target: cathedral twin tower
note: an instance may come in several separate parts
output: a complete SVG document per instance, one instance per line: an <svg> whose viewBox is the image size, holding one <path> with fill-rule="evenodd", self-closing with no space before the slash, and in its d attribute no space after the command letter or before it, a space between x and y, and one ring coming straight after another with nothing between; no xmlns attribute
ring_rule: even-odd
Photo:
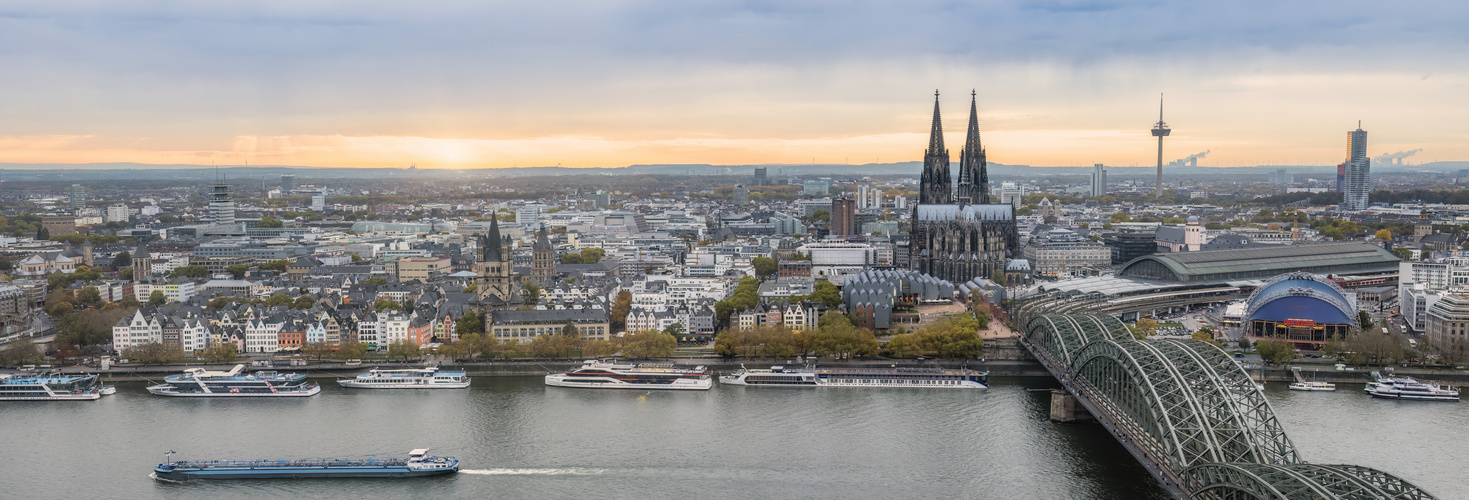
<svg viewBox="0 0 1469 500"><path fill-rule="evenodd" d="M976 278L997 278L1005 270L1008 259L1015 254L1018 236L1013 204L991 204L985 151L981 143L978 125L976 97L973 92L965 145L960 154L960 166L957 183L951 183L950 156L944 145L938 98L936 91L930 141L924 156L924 168L920 176L919 203L914 205L908 255L911 269L960 285Z"/></svg>
<svg viewBox="0 0 1469 500"><path fill-rule="evenodd" d="M938 95L936 90L930 141L924 157L924 169L921 175L920 204L989 204L989 184L986 166L986 154L981 144L977 113L977 97L975 92L971 92L971 106L965 143L960 155L960 168L956 191L951 186L950 155L944 144Z"/></svg>

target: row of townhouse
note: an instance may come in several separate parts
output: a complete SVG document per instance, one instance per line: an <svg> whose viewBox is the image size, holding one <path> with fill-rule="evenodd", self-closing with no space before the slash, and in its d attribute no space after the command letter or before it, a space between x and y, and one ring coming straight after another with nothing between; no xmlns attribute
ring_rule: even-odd
<svg viewBox="0 0 1469 500"><path fill-rule="evenodd" d="M698 338L704 338L714 334L715 326L715 314L712 301L704 300L689 306L680 306L672 308L662 309L635 307L630 310L625 321L627 332L635 332L649 330L663 330L675 324L683 325L683 331Z"/></svg>
<svg viewBox="0 0 1469 500"><path fill-rule="evenodd" d="M734 312L735 326L740 329L753 329L757 327L765 327L784 326L794 331L812 330L816 328L819 317L819 309L815 302L809 301L798 302L778 301L771 301L758 304L753 308Z"/></svg>

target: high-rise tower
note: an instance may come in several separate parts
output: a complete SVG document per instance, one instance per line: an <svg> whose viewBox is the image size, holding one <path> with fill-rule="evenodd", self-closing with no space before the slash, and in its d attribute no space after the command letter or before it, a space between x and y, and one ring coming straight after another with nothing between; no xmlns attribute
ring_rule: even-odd
<svg viewBox="0 0 1469 500"><path fill-rule="evenodd" d="M960 179L958 183L957 201L962 204L989 204L989 190L985 152L982 146L977 118L977 92L971 91L971 107L965 145L961 152Z"/></svg>
<svg viewBox="0 0 1469 500"><path fill-rule="evenodd" d="M1361 129L1359 121L1358 129L1348 132L1348 143L1349 155L1345 164L1343 202L1342 206L1343 210L1356 211L1365 210L1369 205L1370 179L1370 158L1366 155L1367 132Z"/></svg>
<svg viewBox="0 0 1469 500"><path fill-rule="evenodd" d="M1159 120L1154 126L1151 131L1152 135L1158 138L1157 167L1155 190L1155 197L1161 197L1162 186L1163 158L1163 138L1171 134L1171 130L1163 120L1163 100L1160 93L1160 113Z"/></svg>
<svg viewBox="0 0 1469 500"><path fill-rule="evenodd" d="M951 188L950 159L948 151L944 146L938 96L938 91L936 90L930 141L924 157L924 167L920 179L920 204L948 204L953 203Z"/></svg>

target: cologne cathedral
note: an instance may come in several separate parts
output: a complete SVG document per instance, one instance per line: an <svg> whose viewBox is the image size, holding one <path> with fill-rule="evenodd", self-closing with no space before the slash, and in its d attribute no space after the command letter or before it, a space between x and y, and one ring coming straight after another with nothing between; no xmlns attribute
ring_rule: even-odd
<svg viewBox="0 0 1469 500"><path fill-rule="evenodd" d="M924 157L924 168L920 176L919 202L913 206L909 261L911 269L954 283L963 283L979 277L987 278L1004 271L1006 262L1017 245L1017 232L1013 204L991 204L985 151L981 145L975 98L973 92L965 144L962 150L957 181L951 184L950 155L944 144L937 91L936 94L930 141Z"/></svg>

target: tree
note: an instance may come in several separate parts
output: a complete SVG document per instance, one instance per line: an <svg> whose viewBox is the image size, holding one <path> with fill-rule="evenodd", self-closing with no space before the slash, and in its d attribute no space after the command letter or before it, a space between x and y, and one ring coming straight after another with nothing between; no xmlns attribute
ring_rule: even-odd
<svg viewBox="0 0 1469 500"><path fill-rule="evenodd" d="M618 347L615 343L604 340L588 340L583 344L582 351L583 357L598 358L605 357L613 355L618 351Z"/></svg>
<svg viewBox="0 0 1469 500"><path fill-rule="evenodd" d="M810 218L811 221L815 222L830 221L830 213L825 210L816 210Z"/></svg>
<svg viewBox="0 0 1469 500"><path fill-rule="evenodd" d="M50 233L48 229L43 225L38 228L36 233L35 240L39 241L50 240Z"/></svg>
<svg viewBox="0 0 1469 500"><path fill-rule="evenodd" d="M650 330L629 334L622 338L622 351L625 357L634 358L668 357L673 355L677 346L677 341L673 335L657 331Z"/></svg>
<svg viewBox="0 0 1469 500"><path fill-rule="evenodd" d="M1131 222L1131 218L1127 213L1123 212L1115 212L1110 217L1110 223L1120 223Z"/></svg>
<svg viewBox="0 0 1469 500"><path fill-rule="evenodd" d="M298 296L292 304L293 309L303 310L310 309L315 304L315 300L313 296L309 294L303 294Z"/></svg>
<svg viewBox="0 0 1469 500"><path fill-rule="evenodd" d="M386 278L382 277L373 277L363 281L362 284L367 285L371 285L380 286L385 285L388 283Z"/></svg>
<svg viewBox="0 0 1469 500"><path fill-rule="evenodd" d="M397 311L401 311L403 309L403 305L387 297L378 298L374 305L374 310L379 313L389 309Z"/></svg>
<svg viewBox="0 0 1469 500"><path fill-rule="evenodd" d="M581 256L578 254L566 254L561 257L561 264L580 264L584 263Z"/></svg>
<svg viewBox="0 0 1469 500"><path fill-rule="evenodd" d="M1278 365L1283 365L1295 359L1297 351L1292 343L1276 339L1263 339L1255 344L1255 348L1259 355L1267 362Z"/></svg>
<svg viewBox="0 0 1469 500"><path fill-rule="evenodd" d="M1411 260L1412 254L1411 249L1404 247L1394 247L1392 250L1392 254L1396 257L1402 260L1407 261Z"/></svg>
<svg viewBox="0 0 1469 500"><path fill-rule="evenodd" d="M282 221L278 219L271 217L263 217L257 225L258 228L283 228L284 226Z"/></svg>
<svg viewBox="0 0 1469 500"><path fill-rule="evenodd" d="M534 305L538 303L542 291L539 285L533 282L526 282L521 291L521 295L526 305Z"/></svg>
<svg viewBox="0 0 1469 500"><path fill-rule="evenodd" d="M612 331L620 331L626 328L626 317L630 312L631 306L632 294L627 290L623 290L618 292L613 305L610 311L610 322Z"/></svg>
<svg viewBox="0 0 1469 500"><path fill-rule="evenodd" d="M209 277L210 275L209 271L202 266L196 265L189 265L176 268L167 276L171 278L175 277L204 278Z"/></svg>
<svg viewBox="0 0 1469 500"><path fill-rule="evenodd" d="M852 323L847 316L835 310L828 310L818 318L818 327L823 329L838 326L852 327Z"/></svg>
<svg viewBox="0 0 1469 500"><path fill-rule="evenodd" d="M439 346L434 354L448 358L452 360L457 360L465 357L468 353L468 346L462 342L451 342Z"/></svg>
<svg viewBox="0 0 1469 500"><path fill-rule="evenodd" d="M199 352L198 356L211 362L226 363L234 361L237 356L237 345L232 342L222 342L211 346Z"/></svg>
<svg viewBox="0 0 1469 500"><path fill-rule="evenodd" d="M330 354L332 350L331 347L324 343L318 342L311 342L302 346L302 353L309 358L319 360Z"/></svg>
<svg viewBox="0 0 1469 500"><path fill-rule="evenodd" d="M1364 331L1348 336L1345 342L1345 349L1349 352L1348 359L1355 364L1377 364L1386 365L1395 364L1408 357L1410 353L1403 347L1404 341L1400 334L1385 335L1368 331Z"/></svg>
<svg viewBox="0 0 1469 500"><path fill-rule="evenodd" d="M238 264L226 267L226 271L230 273L234 279L243 279L249 270L249 266L245 264Z"/></svg>
<svg viewBox="0 0 1469 500"><path fill-rule="evenodd" d="M761 256L753 258L751 262L757 277L762 281L776 273L778 269L777 264L774 260L768 257Z"/></svg>
<svg viewBox="0 0 1469 500"><path fill-rule="evenodd" d="M663 333L673 336L675 339L679 341L683 340L685 329L681 323L673 323L664 329Z"/></svg>
<svg viewBox="0 0 1469 500"><path fill-rule="evenodd" d="M401 358L405 362L409 359L421 356L421 349L417 344L404 340L394 342L389 344L387 353L388 359Z"/></svg>
<svg viewBox="0 0 1469 500"><path fill-rule="evenodd" d="M478 288L476 284L471 283L461 289L461 293L470 294L477 294Z"/></svg>
<svg viewBox="0 0 1469 500"><path fill-rule="evenodd" d="M555 334L551 335L541 335L533 338L529 346L530 353L535 357L556 358L566 358L571 356L572 351L576 350L580 342L579 337L574 335Z"/></svg>
<svg viewBox="0 0 1469 500"><path fill-rule="evenodd" d="M36 345L27 338L21 338L5 346L3 350L0 350L0 365L13 366L32 364L39 364L44 362L45 358Z"/></svg>
<svg viewBox="0 0 1469 500"><path fill-rule="evenodd" d="M134 362L140 362L146 364L167 364L182 358L184 354L181 348L168 346L158 342L150 342L145 344L132 347L123 351L122 356Z"/></svg>
<svg viewBox="0 0 1469 500"><path fill-rule="evenodd" d="M837 286L826 280L815 281L814 290L807 298L813 301L818 302L828 309L835 309L842 305L842 300L840 292Z"/></svg>
<svg viewBox="0 0 1469 500"><path fill-rule="evenodd" d="M259 269L263 271L273 271L279 273L284 273L290 265L290 261L283 259L265 262L259 265Z"/></svg>
<svg viewBox="0 0 1469 500"><path fill-rule="evenodd" d="M153 290L150 294L147 303L148 306L152 307L161 306L167 303L167 299L165 293L161 290Z"/></svg>
<svg viewBox="0 0 1469 500"><path fill-rule="evenodd" d="M978 320L968 315L952 315L923 327L914 333L920 346L927 352L935 352L939 358L960 359L970 359L979 357L983 348L983 341L978 335Z"/></svg>
<svg viewBox="0 0 1469 500"><path fill-rule="evenodd" d="M129 267L132 265L132 260L131 253L124 250L115 255L112 264L113 269L119 269Z"/></svg>
<svg viewBox="0 0 1469 500"><path fill-rule="evenodd" d="M276 293L267 298L264 303L265 307L291 306L295 301L288 295L284 293Z"/></svg>
<svg viewBox="0 0 1469 500"><path fill-rule="evenodd" d="M593 264L598 263L605 254L605 250L601 248L591 247L583 248L580 252L581 263L586 264Z"/></svg>
<svg viewBox="0 0 1469 500"><path fill-rule="evenodd" d="M888 357L897 358L915 358L923 352L916 338L913 334L899 334L893 336L883 347Z"/></svg>
<svg viewBox="0 0 1469 500"><path fill-rule="evenodd" d="M1248 338L1242 338L1238 342L1239 348L1247 350L1252 346Z"/></svg>
<svg viewBox="0 0 1469 500"><path fill-rule="evenodd" d="M469 335L480 334L484 333L484 325L479 315L473 311L466 311L455 324L455 334L462 338Z"/></svg>
<svg viewBox="0 0 1469 500"><path fill-rule="evenodd" d="M1370 314L1364 310L1359 310L1358 317L1359 323L1362 330L1369 330L1374 328L1375 324L1372 319Z"/></svg>
<svg viewBox="0 0 1469 500"><path fill-rule="evenodd" d="M568 321L561 330L561 335L574 336L578 336L580 333L578 328L572 322Z"/></svg>
<svg viewBox="0 0 1469 500"><path fill-rule="evenodd" d="M101 298L99 290L95 287L91 286L87 286L78 291L76 301L77 303L87 307L100 307L103 302Z"/></svg>
<svg viewBox="0 0 1469 500"><path fill-rule="evenodd" d="M1222 348L1222 344L1215 339L1214 332L1209 327L1205 326L1192 334L1192 339L1204 341L1215 345Z"/></svg>
<svg viewBox="0 0 1469 500"><path fill-rule="evenodd" d="M334 354L337 359L360 359L368 352L369 346L365 343L345 343L338 348Z"/></svg>
<svg viewBox="0 0 1469 500"><path fill-rule="evenodd" d="M1144 339L1149 336L1155 335L1158 327L1157 321L1150 318L1140 318L1133 326L1132 331L1136 339Z"/></svg>
<svg viewBox="0 0 1469 500"><path fill-rule="evenodd" d="M1380 240L1385 241L1392 241L1393 237L1391 230L1385 229L1380 229L1375 233L1375 237Z"/></svg>

